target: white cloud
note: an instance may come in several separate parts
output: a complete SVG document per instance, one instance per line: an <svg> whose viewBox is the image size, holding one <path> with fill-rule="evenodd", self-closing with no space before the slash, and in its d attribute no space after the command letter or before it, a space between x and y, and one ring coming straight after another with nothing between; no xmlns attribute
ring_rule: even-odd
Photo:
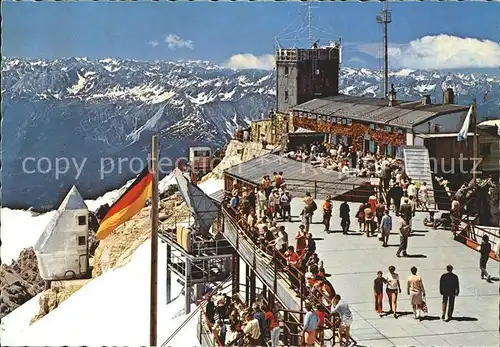
<svg viewBox="0 0 500 347"><path fill-rule="evenodd" d="M454 36L441 34L436 36L425 36L416 40L412 41L407 44L395 44L389 45L388 53L390 58L389 65L396 67L423 69L469 68L497 68L500 64L500 44L493 41L474 38L465 38ZM361 52L372 56L378 58L382 55L381 45L378 43L369 43L367 44L356 44L354 48Z"/></svg>
<svg viewBox="0 0 500 347"><path fill-rule="evenodd" d="M225 67L237 69L255 69L272 70L275 66L275 59L272 54L268 54L257 56L252 54L246 53L244 54L238 54L231 56L228 60L224 65Z"/></svg>
<svg viewBox="0 0 500 347"><path fill-rule="evenodd" d="M366 61L358 57L353 57L348 60L349 64L350 63L361 65L367 65Z"/></svg>
<svg viewBox="0 0 500 347"><path fill-rule="evenodd" d="M148 42L148 46L149 45L154 48L155 46L156 48L159 44L159 42L154 40L152 40Z"/></svg>
<svg viewBox="0 0 500 347"><path fill-rule="evenodd" d="M175 34L170 34L165 37L164 42L167 43L169 48L173 50L180 49L188 49L193 50L194 48L194 44L192 40L187 40L183 39L177 35Z"/></svg>

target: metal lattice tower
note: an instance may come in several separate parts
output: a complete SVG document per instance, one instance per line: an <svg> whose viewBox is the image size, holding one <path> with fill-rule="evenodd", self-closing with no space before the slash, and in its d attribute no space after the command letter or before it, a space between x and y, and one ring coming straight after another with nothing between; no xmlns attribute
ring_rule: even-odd
<svg viewBox="0 0 500 347"><path fill-rule="evenodd" d="M388 4L386 0L383 4L383 9L376 17L377 23L382 24L384 32L384 97L387 97L388 91L388 29L387 25L391 22L391 10L388 9Z"/></svg>

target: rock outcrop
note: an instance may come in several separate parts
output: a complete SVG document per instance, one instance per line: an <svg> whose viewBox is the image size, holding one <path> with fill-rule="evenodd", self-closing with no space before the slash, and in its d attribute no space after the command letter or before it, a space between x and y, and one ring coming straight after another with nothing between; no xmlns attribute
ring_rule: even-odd
<svg viewBox="0 0 500 347"><path fill-rule="evenodd" d="M35 253L32 247L21 251L19 258L10 265L2 264L0 270L0 283L1 287L0 304L0 318L6 315L44 290L44 282L39 274L37 260Z"/></svg>
<svg viewBox="0 0 500 347"><path fill-rule="evenodd" d="M134 251L145 241L151 236L150 219L150 208L146 207L141 211L136 216L119 227L114 231L105 239L101 241L95 252L93 263L93 278L97 277L108 270L120 267L125 265L129 262ZM185 221L189 216L189 211L181 197L175 194L165 199L160 200L159 207L159 219L160 223L165 223L172 226L177 222Z"/></svg>
<svg viewBox="0 0 500 347"><path fill-rule="evenodd" d="M222 179L224 170L252 159L269 153L271 152L272 146L268 145L267 149L262 149L262 145L260 143L252 142L241 142L237 140L231 140L228 144L221 162L209 173L203 177L202 182L210 178Z"/></svg>
<svg viewBox="0 0 500 347"><path fill-rule="evenodd" d="M51 288L43 292L39 299L39 303L40 309L39 313L32 318L30 323L32 324L43 317L56 308L73 294L86 284L90 280L77 280L75 281L64 281L52 282Z"/></svg>
<svg viewBox="0 0 500 347"><path fill-rule="evenodd" d="M108 270L120 267L127 264L130 260L135 250L151 236L151 220L149 215L150 211L150 207L146 207L133 218L119 227L114 231L105 239L101 241L95 252L92 277L97 277ZM165 223L174 225L176 221L179 222L186 220L189 216L189 210L177 194L161 200L159 204L159 219L160 223Z"/></svg>

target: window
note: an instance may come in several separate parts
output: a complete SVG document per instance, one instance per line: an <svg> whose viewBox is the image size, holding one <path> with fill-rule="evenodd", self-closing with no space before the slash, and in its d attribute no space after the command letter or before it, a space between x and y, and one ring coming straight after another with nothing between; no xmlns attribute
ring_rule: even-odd
<svg viewBox="0 0 500 347"><path fill-rule="evenodd" d="M337 135L331 135L331 144L333 145L337 145Z"/></svg>
<svg viewBox="0 0 500 347"><path fill-rule="evenodd" d="M487 156L491 154L491 143L481 143L480 146L480 155L483 156Z"/></svg>
<svg viewBox="0 0 500 347"><path fill-rule="evenodd" d="M403 134L403 129L399 128L397 128L397 133L399 134Z"/></svg>
<svg viewBox="0 0 500 347"><path fill-rule="evenodd" d="M386 148L386 152L387 156L392 157L393 154L391 153L393 152L392 145L390 144L388 144Z"/></svg>
<svg viewBox="0 0 500 347"><path fill-rule="evenodd" d="M347 119L343 118L345 119L342 119L342 125L347 125L348 123Z"/></svg>
<svg viewBox="0 0 500 347"><path fill-rule="evenodd" d="M402 159L403 157L403 148L401 147L395 147L396 151L396 156L394 156L398 159Z"/></svg>
<svg viewBox="0 0 500 347"><path fill-rule="evenodd" d="M86 217L87 216L78 216L78 225L85 225L87 224Z"/></svg>
<svg viewBox="0 0 500 347"><path fill-rule="evenodd" d="M337 118L336 117L332 117L331 120L332 124L337 124Z"/></svg>
<svg viewBox="0 0 500 347"><path fill-rule="evenodd" d="M370 128L371 130L375 130L375 124L374 123L370 123Z"/></svg>
<svg viewBox="0 0 500 347"><path fill-rule="evenodd" d="M288 92L286 89L285 94L285 101L288 102L289 94L288 96Z"/></svg>
<svg viewBox="0 0 500 347"><path fill-rule="evenodd" d="M369 152L371 153L375 153L376 148L375 143L374 141L370 140L369 143Z"/></svg>
<svg viewBox="0 0 500 347"><path fill-rule="evenodd" d="M194 157L209 157L210 155L210 151L194 151Z"/></svg>
<svg viewBox="0 0 500 347"><path fill-rule="evenodd" d="M352 125L352 119L348 119L347 122L348 125Z"/></svg>
<svg viewBox="0 0 500 347"><path fill-rule="evenodd" d="M78 239L78 244L79 246L86 245L86 237L84 236L79 236Z"/></svg>
<svg viewBox="0 0 500 347"><path fill-rule="evenodd" d="M390 126L386 126L386 131L389 133L393 132L392 131L392 127Z"/></svg>
<svg viewBox="0 0 500 347"><path fill-rule="evenodd" d="M289 74L289 70L288 66L285 66L284 72L285 76L288 76Z"/></svg>

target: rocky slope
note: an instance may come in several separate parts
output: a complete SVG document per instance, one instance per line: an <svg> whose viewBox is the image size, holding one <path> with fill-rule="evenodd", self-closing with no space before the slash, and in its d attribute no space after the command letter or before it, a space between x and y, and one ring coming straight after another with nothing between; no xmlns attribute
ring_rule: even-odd
<svg viewBox="0 0 500 347"><path fill-rule="evenodd" d="M39 275L36 256L34 252L33 248L28 248L21 251L19 258L10 265L2 264L0 268L0 285L1 289L0 300L0 318L6 315L44 290L44 282Z"/></svg>
<svg viewBox="0 0 500 347"><path fill-rule="evenodd" d="M97 247L93 261L93 278L99 276L110 269L114 269L125 265L129 262L133 253L145 240L149 239L151 235L150 220L150 209L147 207L140 212L135 217L118 228L104 240L100 241L99 246ZM159 208L159 221L168 225L173 225L177 222L186 220L189 216L189 210L178 194L160 201Z"/></svg>

